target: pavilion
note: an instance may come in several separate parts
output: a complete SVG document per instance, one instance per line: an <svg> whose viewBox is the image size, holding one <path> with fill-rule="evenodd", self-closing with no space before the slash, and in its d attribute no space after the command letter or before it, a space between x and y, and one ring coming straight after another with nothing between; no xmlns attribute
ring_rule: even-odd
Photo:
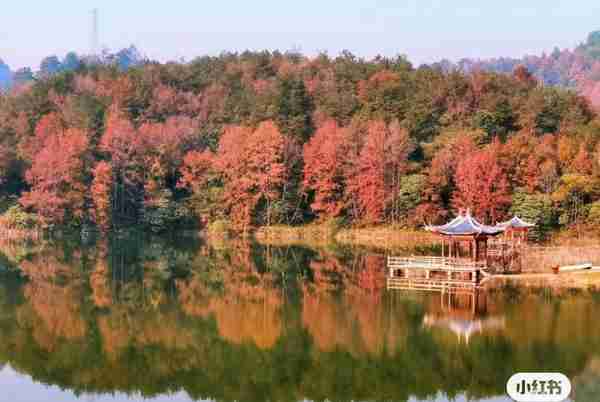
<svg viewBox="0 0 600 402"><path fill-rule="evenodd" d="M514 216L513 218L507 221L499 223L498 222L496 226L504 228L505 232L505 236L511 241L520 245L521 241L526 242L528 236L529 230L536 226L534 223L527 222L523 220L518 216Z"/></svg>
<svg viewBox="0 0 600 402"><path fill-rule="evenodd" d="M505 232L505 227L497 226L489 226L481 223L472 216L470 210L464 212L460 212L458 216L448 223L440 226L436 226L426 225L425 229L440 236L442 240L442 256L461 258L461 245L467 245L469 252L469 257L476 262L486 262L487 258L487 243L489 238L493 238Z"/></svg>
<svg viewBox="0 0 600 402"><path fill-rule="evenodd" d="M481 276L497 269L506 272L521 270L521 240L534 225L515 217L508 221L493 226L482 224L472 216L470 210L460 212L458 216L446 224L438 226L426 225L425 229L441 237L442 257L426 256L417 256L407 257L387 256L388 273L387 289L466 292L476 289L481 285Z"/></svg>

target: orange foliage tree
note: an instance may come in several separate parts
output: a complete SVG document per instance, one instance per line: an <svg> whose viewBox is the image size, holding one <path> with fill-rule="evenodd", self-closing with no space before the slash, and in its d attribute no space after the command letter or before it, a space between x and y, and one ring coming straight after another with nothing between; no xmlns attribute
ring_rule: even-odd
<svg viewBox="0 0 600 402"><path fill-rule="evenodd" d="M581 144L578 152L575 156L571 164L571 170L576 173L589 175L592 174L593 168L593 162L589 153L585 145L586 144Z"/></svg>
<svg viewBox="0 0 600 402"><path fill-rule="evenodd" d="M476 146L474 140L471 135L460 134L458 137L454 138L439 150L432 159L428 172L427 182L424 190L423 201L417 208L415 212L415 221L420 222L432 222L439 221L448 214L447 209L451 200L451 195L455 187L455 172L460 159L476 150Z"/></svg>
<svg viewBox="0 0 600 402"><path fill-rule="evenodd" d="M494 223L501 217L511 201L507 177L498 160L498 148L501 144L493 144L484 149L464 156L458 163L455 174L456 188L452 200L453 206L457 209L471 209L476 216L483 217L487 223Z"/></svg>
<svg viewBox="0 0 600 402"><path fill-rule="evenodd" d="M401 127L399 122L395 119L388 127L388 132L385 139L384 150L385 165L384 170L385 194L385 204L392 222L397 222L400 214L397 201L400 189L401 178L408 171L408 158L410 154L414 149L414 145L409 136L408 130Z"/></svg>
<svg viewBox="0 0 600 402"><path fill-rule="evenodd" d="M336 121L330 120L323 124L316 132L309 142L304 145L304 186L305 190L314 192L314 199L310 206L312 210L322 218L335 217L341 214L344 208L345 182L343 167L343 161L346 157L345 144L346 137L345 130L337 125Z"/></svg>
<svg viewBox="0 0 600 402"><path fill-rule="evenodd" d="M191 192L190 205L196 216L200 218L202 224L206 224L208 219L216 217L221 212L220 205L222 201L221 187L211 184L218 180L218 172L215 171L214 164L215 155L209 151L190 151L185 155L180 171L180 178L177 187L186 189Z"/></svg>
<svg viewBox="0 0 600 402"><path fill-rule="evenodd" d="M127 170L127 168L134 169L136 152L141 146L141 139L133 125L126 116L122 113L118 107L114 106L109 112L106 121L106 126L105 131L100 141L99 148L110 155L113 166L119 170Z"/></svg>
<svg viewBox="0 0 600 402"><path fill-rule="evenodd" d="M92 218L101 230L106 231L110 228L111 224L112 209L111 200L111 195L113 182L112 177L112 167L109 162L101 161L96 164L93 170L93 175L94 177L91 186L91 194L94 207L92 211Z"/></svg>
<svg viewBox="0 0 600 402"><path fill-rule="evenodd" d="M207 151L202 152L198 151L190 151L185 156L180 171L181 177L178 184L179 187L187 188L194 193L200 193L211 178L210 170L212 169L214 156L211 152Z"/></svg>
<svg viewBox="0 0 600 402"><path fill-rule="evenodd" d="M169 181L174 182L176 173L182 162L184 153L184 147L193 135L195 128L195 124L193 120L185 116L169 117L164 123L145 123L138 130L138 143L137 154L140 158L139 164L143 171L143 182L144 194L143 198L144 214L153 209L166 207L171 200L173 194L167 185Z"/></svg>
<svg viewBox="0 0 600 402"><path fill-rule="evenodd" d="M384 173L385 169L385 145L387 130L385 123L378 121L369 123L366 141L360 152L357 170L357 174L350 178L349 183L349 190L357 195L360 217L365 221L371 223L377 223L383 220L384 215L386 194L385 189Z"/></svg>
<svg viewBox="0 0 600 402"><path fill-rule="evenodd" d="M280 199L282 195L282 189L288 174L284 156L286 141L273 121L267 121L260 124L257 129L253 131L247 127L231 127L226 130L221 139L215 162L215 166L223 176L224 182L224 199L231 216L234 225L244 230L256 220L257 207L263 200L266 205L266 224L270 223L271 208L274 202Z"/></svg>
<svg viewBox="0 0 600 402"><path fill-rule="evenodd" d="M45 223L63 223L66 218L72 218L79 222L83 219L87 188L84 182L85 166L84 157L88 147L88 138L83 131L76 129L69 129L63 132L53 134L44 141L44 145L34 159L31 167L26 173L26 179L32 190L23 194L20 201L25 207L35 209Z"/></svg>
<svg viewBox="0 0 600 402"><path fill-rule="evenodd" d="M35 158L35 155L39 153L46 143L47 139L65 130L65 126L59 114L54 112L42 116L35 128L33 137L27 138L22 147L22 152L25 158L31 161Z"/></svg>

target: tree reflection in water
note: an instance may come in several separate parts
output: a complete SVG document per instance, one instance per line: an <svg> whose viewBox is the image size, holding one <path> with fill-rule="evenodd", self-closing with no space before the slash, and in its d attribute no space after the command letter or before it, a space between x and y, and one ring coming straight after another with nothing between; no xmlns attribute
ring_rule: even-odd
<svg viewBox="0 0 600 402"><path fill-rule="evenodd" d="M149 238L138 234L83 244L66 240L33 245L9 243L0 245L0 362L38 381L81 393L140 393L146 397L184 391L194 399L237 400L389 400L428 399L440 394L450 398L463 394L472 400L504 394L505 380L516 371L561 371L574 378L578 402L598 393L596 386L600 345L600 323L594 319L598 299L587 294L549 297L520 291L488 293L473 306L473 298L384 291L384 256L363 250L283 248L265 247L239 240L212 244L189 238Z"/></svg>

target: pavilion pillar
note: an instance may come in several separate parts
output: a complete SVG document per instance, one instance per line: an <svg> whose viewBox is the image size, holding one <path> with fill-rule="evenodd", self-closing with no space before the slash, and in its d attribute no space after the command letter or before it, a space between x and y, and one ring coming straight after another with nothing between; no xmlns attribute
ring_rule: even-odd
<svg viewBox="0 0 600 402"><path fill-rule="evenodd" d="M483 258L485 262L485 263L487 267L488 261L488 254L487 239L483 241L483 247L484 251Z"/></svg>

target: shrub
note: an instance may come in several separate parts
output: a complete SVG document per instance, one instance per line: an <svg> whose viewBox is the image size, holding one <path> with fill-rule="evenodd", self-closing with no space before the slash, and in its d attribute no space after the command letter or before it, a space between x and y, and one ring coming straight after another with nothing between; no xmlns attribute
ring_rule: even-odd
<svg viewBox="0 0 600 402"><path fill-rule="evenodd" d="M154 232L156 233L160 232L183 225L191 221L191 214L189 208L181 203L173 200L172 193L166 189L159 192L158 196L152 199L152 202L145 206L142 212L142 222Z"/></svg>
<svg viewBox="0 0 600 402"><path fill-rule="evenodd" d="M16 204L8 208L4 214L0 218L2 225L12 228L23 229L31 229L39 225L38 219L36 214L29 213L24 210L20 204Z"/></svg>
<svg viewBox="0 0 600 402"><path fill-rule="evenodd" d="M395 204L392 208L396 215L395 220L405 222L410 225L416 225L416 222L409 221L413 212L422 201L423 192L426 182L426 176L418 174L411 175L408 175L401 178L398 194L395 198Z"/></svg>
<svg viewBox="0 0 600 402"><path fill-rule="evenodd" d="M538 193L531 194L521 190L517 190L513 196L511 213L520 217L525 220L537 224L530 232L530 237L534 240L540 241L544 239L550 230L557 226L558 222L557 215L553 205L551 197L547 195Z"/></svg>
<svg viewBox="0 0 600 402"><path fill-rule="evenodd" d="M600 201L597 201L590 204L589 209L587 222L595 226L600 226Z"/></svg>
<svg viewBox="0 0 600 402"><path fill-rule="evenodd" d="M231 225L229 221L223 219L219 219L209 223L207 227L207 230L210 234L227 235L230 233L231 229Z"/></svg>

